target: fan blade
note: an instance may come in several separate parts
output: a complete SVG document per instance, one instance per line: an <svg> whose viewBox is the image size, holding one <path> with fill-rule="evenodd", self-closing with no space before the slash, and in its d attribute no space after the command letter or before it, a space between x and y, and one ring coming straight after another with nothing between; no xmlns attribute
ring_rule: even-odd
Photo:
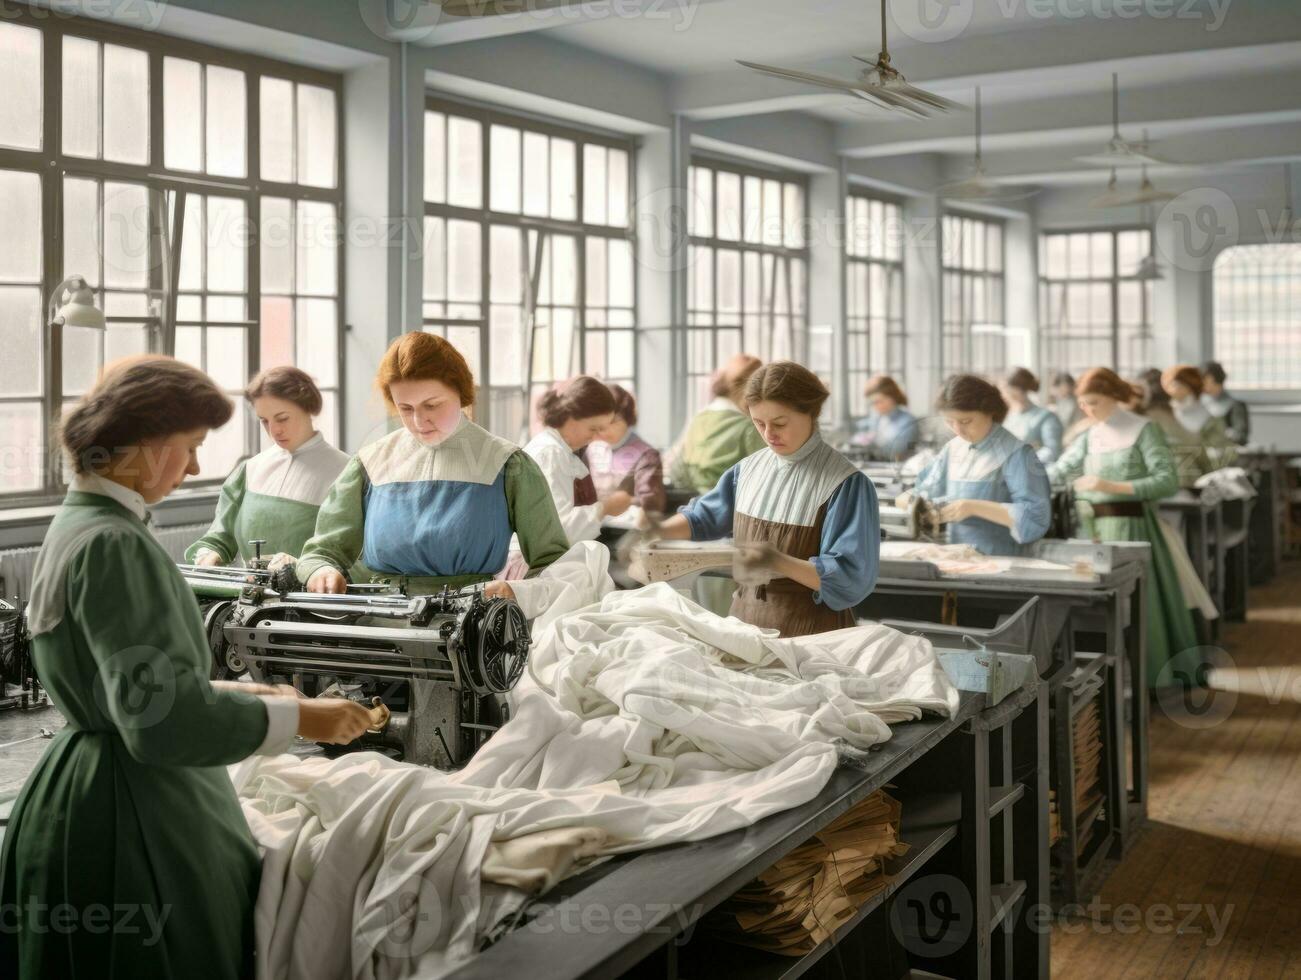
<svg viewBox="0 0 1301 980"><path fill-rule="evenodd" d="M737 60L738 65L769 75L787 80L801 82L835 90L852 92L861 88L857 82L797 70L765 65Z"/></svg>
<svg viewBox="0 0 1301 980"><path fill-rule="evenodd" d="M938 109L949 111L966 109L964 105L939 95L916 87L908 83L902 83L893 87L897 91L901 91L910 97Z"/></svg>
<svg viewBox="0 0 1301 980"><path fill-rule="evenodd" d="M1032 186L997 184L979 175L973 177L940 185L934 190L942 197L950 199L981 200L994 200L1007 201L1028 198L1040 192L1041 188Z"/></svg>

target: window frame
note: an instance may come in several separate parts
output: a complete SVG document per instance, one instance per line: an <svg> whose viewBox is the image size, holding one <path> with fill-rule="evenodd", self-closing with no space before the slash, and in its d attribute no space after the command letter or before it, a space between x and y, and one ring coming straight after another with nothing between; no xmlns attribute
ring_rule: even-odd
<svg viewBox="0 0 1301 980"><path fill-rule="evenodd" d="M145 324L148 351L171 355L175 348L175 327L195 324L175 322L175 274L165 282L160 235L167 212L168 191L244 199L250 239L245 250L246 320L228 323L246 328L246 376L256 373L260 358L260 201L264 195L329 202L344 221L345 162L342 75L79 16L61 17L4 2L3 23L38 30L41 34L41 146L34 150L0 146L0 169L36 173L41 181L41 294L40 319L42 391L37 398L0 396L0 402L40 403L45 430L41 488L35 491L0 491L0 509L57 504L66 490L61 452L54 435L63 409L63 332L51 330L45 318L51 294L60 281L64 257L63 222L63 184L68 177L97 181L120 181L146 186L150 204L148 292L151 301L167 305L160 316L123 319ZM148 59L149 140L147 164L132 164L65 154L62 145L63 37L72 37L144 51ZM243 71L245 78L245 178L235 178L166 168L165 163L163 60L167 56ZM333 189L260 179L260 79L264 75L331 89L335 99L336 179ZM344 246L336 248L337 362L336 412L340 438L346 416ZM257 451L256 423L250 412L245 424L243 459ZM193 488L216 488L226 475L205 476L190 483ZM100 141L102 154L102 59L101 55ZM104 283L94 289L102 303Z"/></svg>
<svg viewBox="0 0 1301 980"><path fill-rule="evenodd" d="M974 317L968 315L971 290L970 284L978 280L985 282L987 303L990 282L997 282L1003 333L1001 337L1005 356L1007 341L1007 223L1003 218L985 213L947 207L940 213L940 310L937 360L941 379L957 371L987 373L975 361L975 348L972 329L976 321ZM987 260L983 269L967 268L959 257L957 262L950 262L950 246L945 227L949 220L972 221L999 228L1000 259L997 271L989 269ZM948 301L950 276L958 276L962 305L959 317L952 317ZM946 347L954 336L960 341L962 350L961 363L949 367ZM949 326L955 322L961 325L960 335L950 331Z"/></svg>
<svg viewBox="0 0 1301 980"><path fill-rule="evenodd" d="M847 229L844 246L845 274L845 309L844 313L846 362L844 378L848 386L846 401L851 417L858 417L867 412L862 391L867 379L878 373L889 375L902 383L907 371L907 304L904 242L900 242L897 258L853 254L851 250L855 235L852 203L857 200L884 205L897 211L901 234L903 230L905 202L903 198L852 184L846 192L846 213ZM871 335L872 308L871 289L873 267L880 268L883 279L887 283L885 353L877 368L873 363ZM865 310L856 312L853 307L855 268L866 267ZM855 337L863 337L868 359L861 365L855 361L853 343ZM897 275L899 317L891 316L889 289ZM890 362L890 342L897 339L898 363ZM898 331L891 330L897 321Z"/></svg>
<svg viewBox="0 0 1301 980"><path fill-rule="evenodd" d="M1230 378L1226 383L1236 396L1249 403L1264 405L1293 403L1298 384L1274 381L1256 384L1235 382L1235 378L1241 378L1242 368L1234 364L1234 359L1217 348L1222 297L1217 280L1217 270L1225 256L1235 251L1278 248L1288 246L1301 256L1301 244L1289 239L1279 241L1257 240L1239 242L1222 248L1215 256L1207 277L1207 288L1209 292L1209 315L1206 319L1205 349L1210 352L1210 357L1223 363ZM1296 278L1301 284L1301 271ZM1257 282L1263 277L1256 275ZM1289 308L1284 301L1284 309ZM1276 275L1274 281L1280 281ZM1287 283L1290 278L1281 281Z"/></svg>
<svg viewBox="0 0 1301 980"><path fill-rule="evenodd" d="M574 240L576 266L574 339L580 372L588 372L587 338L590 331L610 332L610 328L589 325L587 242L593 238L628 241L632 252L632 326L626 329L633 335L631 376L606 379L602 364L601 379L634 384L638 378L640 319L636 224L634 214L637 142L633 137L604 130L568 125L528 113L514 112L428 90L423 110L474 120L480 124L480 204L476 207L424 200L422 179L422 218L469 222L479 227L479 318L428 317L423 314L425 302L442 302L449 307L459 300L425 300L422 269L421 329L444 332L453 327L475 327L479 334L477 385L482 397L476 399L475 420L494 432L493 405L495 395L517 390L525 396L523 428L531 431L533 390L539 383L533 376L530 364L522 361L532 348L520 352L524 379L519 386L493 384L491 325L492 305L513 305L492 300L491 238L495 226L519 229L530 269L536 257L529 255L531 234L568 236ZM525 214L522 197L517 213L492 209L492 125L497 124L521 131L521 186L524 178L522 135L532 133L574 142L575 218L568 219ZM623 226L585 222L584 146L595 145L626 152L628 163L627 187L628 221ZM444 162L444 188L450 184L450 170ZM444 154L450 152L444 136Z"/></svg>

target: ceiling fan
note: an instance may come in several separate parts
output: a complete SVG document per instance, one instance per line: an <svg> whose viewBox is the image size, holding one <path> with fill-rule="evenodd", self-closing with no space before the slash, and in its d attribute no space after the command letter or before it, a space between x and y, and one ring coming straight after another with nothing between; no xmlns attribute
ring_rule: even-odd
<svg viewBox="0 0 1301 980"><path fill-rule="evenodd" d="M1032 186L1000 184L988 178L985 173L981 149L981 110L980 87L975 88L975 150L972 175L960 180L948 182L936 188L936 193L947 199L1004 201L1027 198L1039 192L1040 188Z"/></svg>
<svg viewBox="0 0 1301 980"><path fill-rule="evenodd" d="M1075 158L1080 162L1099 166L1122 167L1133 167L1149 163L1162 165L1166 161L1149 153L1150 144L1145 138L1140 142L1127 141L1120 136L1119 125L1119 98L1118 73L1112 73L1112 101L1113 135L1102 152Z"/></svg>
<svg viewBox="0 0 1301 980"><path fill-rule="evenodd" d="M926 118L934 111L944 112L962 108L961 104L911 85L892 63L888 49L886 0L881 0L881 20L882 42L881 49L875 61L858 56L853 57L867 66L861 70L858 79L850 80L799 70L742 61L736 62L744 67L781 79L809 84L841 92L850 96L889 109L901 111L916 118Z"/></svg>

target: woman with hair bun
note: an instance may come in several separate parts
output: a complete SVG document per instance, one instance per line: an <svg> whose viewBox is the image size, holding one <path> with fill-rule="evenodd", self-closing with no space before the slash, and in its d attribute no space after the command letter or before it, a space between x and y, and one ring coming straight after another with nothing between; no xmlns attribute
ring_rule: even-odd
<svg viewBox="0 0 1301 980"><path fill-rule="evenodd" d="M855 625L853 608L872 591L878 574L880 536L879 511L873 483L842 455L822 440L816 419L830 393L816 375L798 364L784 361L766 365L751 375L743 394L751 419L767 446L728 468L715 488L652 531L668 539L711 540L732 535L738 548L734 568L738 584L729 614L755 625L775 629L784 637L824 632Z"/></svg>
<svg viewBox="0 0 1301 980"><path fill-rule="evenodd" d="M748 380L763 365L759 358L746 354L736 354L714 373L711 383L712 400L692 419L678 445L673 448L670 471L674 485L703 494L713 489L725 471L742 459L762 449L765 445L746 412L744 394Z"/></svg>
<svg viewBox="0 0 1301 980"><path fill-rule="evenodd" d="M1108 368L1095 368L1081 376L1077 390L1080 407L1095 422L1050 469L1055 480L1070 483L1074 488L1082 534L1095 540L1145 542L1150 544L1152 557L1148 594L1148 634L1147 655L1148 683L1153 686L1166 686L1173 680L1160 672L1181 653L1196 647L1196 635L1165 537L1158 524L1153 502L1174 494L1179 489L1178 469L1159 425L1122 407L1132 394L1131 386Z"/></svg>
<svg viewBox="0 0 1301 980"><path fill-rule="evenodd" d="M911 455L919 439L919 428L916 418L907 410L908 398L896 381L888 375L876 375L868 380L864 391L872 406L872 413L856 424L856 432L851 441L856 445L868 447L869 455L874 459L886 461L900 461Z"/></svg>
<svg viewBox="0 0 1301 980"><path fill-rule="evenodd" d="M1062 452L1063 427L1060 418L1051 411L1034 403L1029 396L1038 391L1041 385L1035 375L1025 368L1017 368L1008 373L1001 386L1001 391L1009 406L1009 412L1003 424L1006 429L1034 449L1040 461L1046 465L1055 460Z"/></svg>
<svg viewBox="0 0 1301 980"><path fill-rule="evenodd" d="M608 384L614 400L614 411L611 422L586 449L585 456L599 498L607 499L615 492L621 490L631 493L635 504L650 513L662 514L666 506L666 495L660 454L633 431L638 419L636 398L619 384Z"/></svg>
<svg viewBox="0 0 1301 980"><path fill-rule="evenodd" d="M615 397L606 385L589 376L579 376L560 386L547 391L538 404L539 417L545 428L524 447L524 451L536 462L546 480L562 527L571 545L581 541L595 540L599 536L602 518L622 515L634 501L630 493L621 489L613 490L603 501L599 498L590 472L580 453L612 423L615 410Z"/></svg>
<svg viewBox="0 0 1301 980"><path fill-rule="evenodd" d="M350 458L327 442L313 425L323 406L322 395L310 376L296 367L279 366L261 372L250 383L243 394L273 444L255 456L238 464L223 484L215 518L209 530L186 551L186 559L200 565L224 565L241 557L246 563L252 556L249 540L266 540L265 555L275 561L290 558L296 560L315 527L319 507Z"/></svg>
<svg viewBox="0 0 1301 980"><path fill-rule="evenodd" d="M128 978L191 975L232 979L254 975L254 910L261 859L225 767L254 754L286 753L295 733L313 740L347 744L372 723L365 708L345 699L300 700L289 690L263 685L208 680L211 655L199 609L184 579L148 527L148 509L198 473L197 450L211 429L228 423L234 407L209 377L167 356L143 356L115 363L66 416L60 436L75 477L40 547L27 613L36 672L67 721L47 747L15 802L0 847L0 909L7 910L0 933L0 975L7 978L84 977ZM130 908L139 928L50 928L50 909L81 912Z"/></svg>
<svg viewBox="0 0 1301 980"><path fill-rule="evenodd" d="M1042 464L1033 450L1001 425L1009 409L995 386L974 375L955 375L946 381L937 400L937 408L956 437L945 444L936 458L919 475L913 493L938 505L940 520L948 525L949 542L969 545L987 555L1018 555L1046 533L1051 522L1051 487ZM909 493L899 499L900 506L908 504Z"/></svg>
<svg viewBox="0 0 1301 980"><path fill-rule="evenodd" d="M1197 436L1215 466L1229 465L1236 457L1236 445L1228 438L1224 419L1217 417L1210 412L1201 399L1204 383L1203 373L1194 365L1182 364L1166 369L1161 376L1162 386L1169 396L1175 417L1183 427Z"/></svg>

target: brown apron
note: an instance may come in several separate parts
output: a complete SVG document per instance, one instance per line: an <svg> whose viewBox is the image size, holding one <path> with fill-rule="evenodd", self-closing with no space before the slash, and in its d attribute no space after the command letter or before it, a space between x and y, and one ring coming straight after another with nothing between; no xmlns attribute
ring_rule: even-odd
<svg viewBox="0 0 1301 980"><path fill-rule="evenodd" d="M758 587L738 585L730 609L730 614L744 621L761 627L777 629L783 638L826 632L856 625L853 608L837 611L814 601L813 591L789 578L780 578ZM734 514L733 535L736 545L764 542L795 558L819 554L826 507L824 503L819 509L813 526L806 527L757 519L738 512Z"/></svg>
<svg viewBox="0 0 1301 980"><path fill-rule="evenodd" d="M579 507L594 504L599 500L593 479L590 474L574 480L574 506Z"/></svg>

